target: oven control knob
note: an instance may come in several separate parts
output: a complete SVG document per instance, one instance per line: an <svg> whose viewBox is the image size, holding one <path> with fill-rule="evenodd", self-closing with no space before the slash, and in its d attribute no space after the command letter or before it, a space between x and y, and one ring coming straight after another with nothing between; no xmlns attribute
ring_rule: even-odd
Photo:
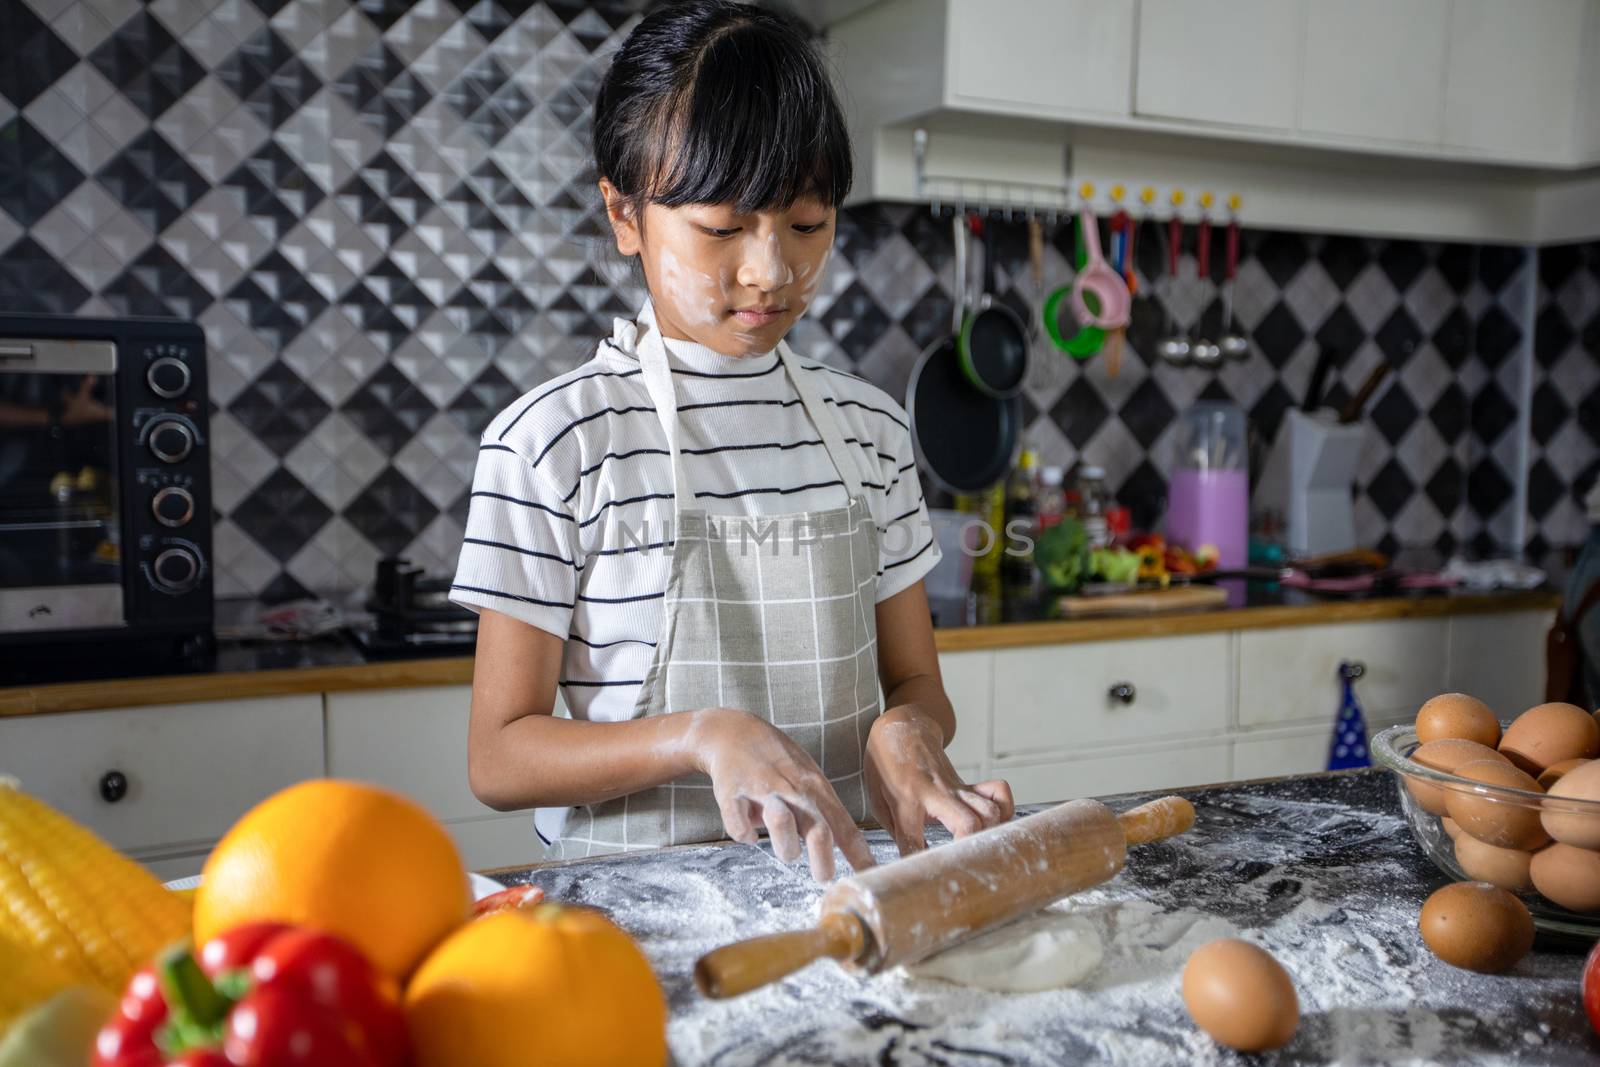
<svg viewBox="0 0 1600 1067"><path fill-rule="evenodd" d="M192 380L191 371L184 362L176 358L168 356L154 360L147 369L146 380L150 390L158 396L167 399L179 398L188 391Z"/></svg>
<svg viewBox="0 0 1600 1067"><path fill-rule="evenodd" d="M169 486L160 489L151 500L151 510L154 517L158 522L167 527L181 527L191 521L194 515L195 505L194 498L188 490L180 487Z"/></svg>
<svg viewBox="0 0 1600 1067"><path fill-rule="evenodd" d="M152 565L152 573L155 585L163 591L171 593L185 593L196 585L200 574L200 563L194 552L186 548L174 547L162 551L155 559Z"/></svg>
<svg viewBox="0 0 1600 1067"><path fill-rule="evenodd" d="M151 427L147 438L148 446L154 456L165 463L174 464L181 462L189 456L195 444L193 433L185 423L175 418L157 419Z"/></svg>

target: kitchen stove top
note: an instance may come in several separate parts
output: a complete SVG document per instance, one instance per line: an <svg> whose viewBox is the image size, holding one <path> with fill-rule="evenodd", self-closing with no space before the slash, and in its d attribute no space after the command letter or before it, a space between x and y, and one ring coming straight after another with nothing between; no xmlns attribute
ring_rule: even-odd
<svg viewBox="0 0 1600 1067"><path fill-rule="evenodd" d="M374 585L367 607L373 617L370 623L348 627L349 636L367 657L383 659L435 655L471 655L475 649L478 618L474 612L449 602L450 578L430 575L404 559L386 558L377 563Z"/></svg>

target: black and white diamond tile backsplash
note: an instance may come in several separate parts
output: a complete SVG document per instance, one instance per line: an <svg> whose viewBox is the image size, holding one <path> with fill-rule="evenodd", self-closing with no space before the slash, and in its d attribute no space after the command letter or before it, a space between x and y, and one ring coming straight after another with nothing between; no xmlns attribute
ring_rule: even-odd
<svg viewBox="0 0 1600 1067"><path fill-rule="evenodd" d="M478 433L518 393L586 358L613 315L631 312L643 296L636 276L610 249L587 171L588 103L636 5L569 0L14 0L0 4L0 305L9 310L198 318L211 345L219 590L229 594L335 592L367 583L379 554L401 552L434 569L454 566ZM1160 272L1160 243L1148 226L1138 245L1142 287L1120 376L1038 347L1026 391L1027 438L1048 463L1097 462L1143 522L1160 517L1176 414L1203 396L1238 401L1267 440L1302 397L1320 345L1344 353L1329 399L1341 404L1382 359L1397 369L1369 407L1370 437L1358 480L1357 515L1362 538L1381 547L1504 548L1513 537L1524 405L1529 417L1526 542L1537 553L1580 542L1588 529L1581 500L1600 468L1600 243L1545 249L1533 263L1521 249L1246 230L1234 304L1251 356L1211 373L1156 362L1153 344L1172 329L1216 328L1220 293L1195 278L1191 233L1178 283ZM919 351L947 330L952 306L950 223L912 205L874 204L843 211L829 278L791 340L801 350L863 374L900 397ZM1025 311L1069 275L1070 233L1051 234L1041 288L1029 274L1025 226L997 219L989 224L1003 298ZM1533 327L1533 391L1523 402L1523 337ZM1535 325L1524 321L1528 271L1537 271Z"/></svg>

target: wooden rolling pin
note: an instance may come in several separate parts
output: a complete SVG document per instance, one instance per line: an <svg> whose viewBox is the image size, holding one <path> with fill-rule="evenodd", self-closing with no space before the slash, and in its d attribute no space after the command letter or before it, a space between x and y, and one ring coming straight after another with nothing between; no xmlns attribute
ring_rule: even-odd
<svg viewBox="0 0 1600 1067"><path fill-rule="evenodd" d="M1172 795L1117 815L1098 801L1077 800L838 881L823 896L818 924L811 929L770 935L725 946L703 956L694 968L697 987L707 997L728 998L757 989L822 958L834 959L852 970L870 974L901 964L914 963L987 930L1114 877L1124 867L1127 846L1158 841L1191 829L1196 815L1189 801Z"/></svg>

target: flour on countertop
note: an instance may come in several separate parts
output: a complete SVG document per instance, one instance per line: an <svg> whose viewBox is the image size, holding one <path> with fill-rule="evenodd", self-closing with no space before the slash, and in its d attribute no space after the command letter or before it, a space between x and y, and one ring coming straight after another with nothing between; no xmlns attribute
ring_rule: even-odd
<svg viewBox="0 0 1600 1067"><path fill-rule="evenodd" d="M814 918L821 889L804 873L749 847L690 848L531 872L552 898L602 907L641 940L663 980L671 1002L670 1043L678 1067L702 1064L1058 1065L1063 1064L1592 1064L1595 1047L1572 1028L1584 1027L1574 985L1581 960L1538 952L1506 979L1453 970L1430 956L1415 934L1417 912L1432 877L1388 795L1341 797L1356 777L1313 800L1274 796L1257 786L1195 794L1200 824L1184 837L1131 850L1126 870L1113 881L1055 904L1045 914L1069 918L1097 935L1104 958L1075 987L998 994L896 972L864 978L824 961L764 990L721 1003L699 997L688 977L699 954L730 941L798 927ZM1246 1058L1221 1048L1191 1025L1179 995L1179 973L1192 950L1212 939L1241 936L1269 950L1293 976L1301 1000L1302 1025L1291 1045L1275 1054ZM880 861L893 859L893 845L877 833L868 836ZM1364 787L1393 789L1386 778Z"/></svg>
<svg viewBox="0 0 1600 1067"><path fill-rule="evenodd" d="M914 980L938 980L957 985L1000 992L1032 992L1074 986L1096 970L1104 956L1102 937L1093 926L1081 918L1050 909L983 934L904 969L905 975Z"/></svg>

